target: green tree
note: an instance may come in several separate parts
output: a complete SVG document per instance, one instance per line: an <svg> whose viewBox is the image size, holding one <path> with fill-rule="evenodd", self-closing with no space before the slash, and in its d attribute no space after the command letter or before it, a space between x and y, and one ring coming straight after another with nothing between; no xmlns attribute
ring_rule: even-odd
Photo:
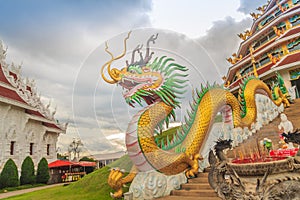
<svg viewBox="0 0 300 200"><path fill-rule="evenodd" d="M68 156L60 154L61 153L57 153L57 159L60 160L68 160Z"/></svg>
<svg viewBox="0 0 300 200"><path fill-rule="evenodd" d="M83 157L78 161L83 161L96 162L93 158L90 158L85 156Z"/></svg>
<svg viewBox="0 0 300 200"><path fill-rule="evenodd" d="M34 184L36 178L34 172L34 164L31 157L29 156L27 156L24 160L22 164L21 169L20 183L21 185L30 184Z"/></svg>
<svg viewBox="0 0 300 200"><path fill-rule="evenodd" d="M12 159L9 159L5 164L0 176L0 188L11 187L15 187L19 185L19 179L17 167L15 163Z"/></svg>
<svg viewBox="0 0 300 200"><path fill-rule="evenodd" d="M36 179L36 183L42 183L46 184L48 181L50 177L49 172L48 163L46 159L44 158L42 158L38 164L37 174Z"/></svg>

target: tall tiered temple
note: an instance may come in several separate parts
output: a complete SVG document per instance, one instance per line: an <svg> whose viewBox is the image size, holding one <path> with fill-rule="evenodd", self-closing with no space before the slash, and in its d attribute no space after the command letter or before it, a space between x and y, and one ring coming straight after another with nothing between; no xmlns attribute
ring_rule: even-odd
<svg viewBox="0 0 300 200"><path fill-rule="evenodd" d="M257 13L250 13L253 18L253 23L251 28L238 35L243 40L237 52L227 59L232 65L229 69L226 77L223 77L226 86L234 93L238 92L239 85L244 77L251 75L257 76L262 80L271 86L273 81L276 77L277 71L283 78L287 88L295 87L297 97L299 98L300 86L300 4L300 0L272 0L267 3L269 4L257 8Z"/></svg>
<svg viewBox="0 0 300 200"><path fill-rule="evenodd" d="M21 67L13 64L7 64L5 60L6 56L6 52L0 40L0 125L0 171L1 171L6 161L10 158L14 160L19 170L23 161L27 156L31 156L36 167L41 158L44 157L50 162L56 160L56 145L59 134L66 132L66 124L59 124L57 120L54 117L56 110L51 112L49 108L50 105L43 105L35 87L34 81L27 79L23 79L20 74Z"/></svg>

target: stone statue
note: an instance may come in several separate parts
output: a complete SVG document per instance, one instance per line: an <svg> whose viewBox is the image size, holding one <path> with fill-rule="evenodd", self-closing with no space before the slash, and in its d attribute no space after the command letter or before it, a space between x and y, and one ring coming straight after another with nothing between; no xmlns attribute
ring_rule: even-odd
<svg viewBox="0 0 300 200"><path fill-rule="evenodd" d="M288 88L288 92L290 96L290 98L292 101L296 99L296 90L295 92L296 86L291 86L293 87Z"/></svg>
<svg viewBox="0 0 300 200"><path fill-rule="evenodd" d="M293 130L293 126L291 122L291 121L288 120L286 115L283 112L280 116L281 121L279 125L278 124L278 129L281 130L282 130L286 133L291 133Z"/></svg>
<svg viewBox="0 0 300 200"><path fill-rule="evenodd" d="M282 131L287 134L289 134L293 132L293 123L292 125L291 121L288 120L286 115L283 112L280 116L281 121L279 125L278 124L278 128L281 132ZM294 148L293 144L294 143L290 142L287 144L287 148L289 149Z"/></svg>

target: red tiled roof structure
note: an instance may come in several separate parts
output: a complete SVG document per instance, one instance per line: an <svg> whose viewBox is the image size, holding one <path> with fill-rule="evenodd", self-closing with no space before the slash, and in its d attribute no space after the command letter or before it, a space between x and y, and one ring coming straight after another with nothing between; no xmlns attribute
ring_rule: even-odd
<svg viewBox="0 0 300 200"><path fill-rule="evenodd" d="M273 65L273 63L270 63L258 69L257 70L258 75L262 74L267 71L270 70ZM236 81L231 84L230 87L231 89L236 87L239 86L240 82L241 84L241 79L240 79Z"/></svg>
<svg viewBox="0 0 300 200"><path fill-rule="evenodd" d="M32 110L26 110L26 113L37 116L44 118L44 117L40 112Z"/></svg>
<svg viewBox="0 0 300 200"><path fill-rule="evenodd" d="M292 29L287 32L285 32L287 33L283 35L282 38L284 38L295 34L300 32L300 27L295 27L297 28Z"/></svg>
<svg viewBox="0 0 300 200"><path fill-rule="evenodd" d="M27 104L15 91L8 89L4 87L0 86L0 96L13 100L26 104Z"/></svg>
<svg viewBox="0 0 300 200"><path fill-rule="evenodd" d="M282 66L283 66L287 64L295 62L300 61L300 52L297 53L288 55L286 55L288 56L284 58L276 67L276 68Z"/></svg>
<svg viewBox="0 0 300 200"><path fill-rule="evenodd" d="M62 167L71 166L72 164L72 162L64 160L56 160L56 161L49 163L48 166L50 168Z"/></svg>
<svg viewBox="0 0 300 200"><path fill-rule="evenodd" d="M44 125L48 127L53 128L60 129L58 126L52 123L43 122L43 126Z"/></svg>
<svg viewBox="0 0 300 200"><path fill-rule="evenodd" d="M96 167L96 163L95 162L91 162L85 161L75 162L64 160L56 160L56 161L49 163L48 166L50 168L57 168L62 167L73 166L90 167Z"/></svg>
<svg viewBox="0 0 300 200"><path fill-rule="evenodd" d="M26 106L25 112L30 115L35 116L42 118L46 120L46 122L43 122L43 125L50 128L54 128L60 130L62 130L53 120L54 119L49 119L42 114L39 110L32 106L21 97L18 93L18 88L12 85L6 76L3 70L4 70L0 62L0 97L2 97L8 100L11 100L18 103L22 103L19 105L23 106L22 105ZM13 72L9 71L9 75L12 76L14 80L17 80L18 78L17 74ZM32 94L32 90L31 86L26 85L26 91L29 91L31 95ZM54 122L52 123L49 121L53 121Z"/></svg>
<svg viewBox="0 0 300 200"><path fill-rule="evenodd" d="M76 165L84 167L96 167L96 162L82 161L78 162L71 162L75 165Z"/></svg>

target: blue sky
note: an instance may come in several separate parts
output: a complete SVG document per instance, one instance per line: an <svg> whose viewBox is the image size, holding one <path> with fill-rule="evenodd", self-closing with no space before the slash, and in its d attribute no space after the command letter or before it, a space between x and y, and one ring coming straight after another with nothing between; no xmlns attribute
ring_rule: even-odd
<svg viewBox="0 0 300 200"><path fill-rule="evenodd" d="M120 98L121 103L115 106L114 115L108 99L112 98L111 88L104 86L100 91L102 96L95 98L94 92L96 83L91 83L88 74L79 74L85 71L94 72L87 67L93 65L96 70L100 70L101 64L106 61L99 60L94 63L88 61L96 50L101 50L104 41L109 40L114 45L113 38L130 30L145 28L152 28L168 30L189 39L188 42L197 43L209 59L197 68L206 76L206 69L213 65L216 72L214 79L218 79L225 74L229 66L225 59L237 50L238 46L241 41L236 35L251 27L252 20L249 13L267 2L263 0L200 1L196 0L183 1L179 0L126 0L79 1L63 0L28 0L24 1L16 0L1 1L0 24L0 38L8 48L7 62L23 63L22 71L23 76L35 79L38 91L42 93L43 99L47 102L52 99L52 107L58 107L56 116L60 121L71 121L67 134L60 137L59 144L61 148L75 137L81 137L86 147L91 153L120 150L123 143L122 136L128 120L128 114L125 118L119 117L126 113L132 114L136 110L129 110ZM86 99L97 101L97 106L89 107L85 102ZM198 55L194 55L192 50L186 47L186 52L191 56L190 60L196 59ZM99 110L104 113L108 113L106 117L99 115ZM73 110L78 110L75 115ZM115 46L119 45L118 40ZM119 126L112 126L119 123Z"/></svg>

